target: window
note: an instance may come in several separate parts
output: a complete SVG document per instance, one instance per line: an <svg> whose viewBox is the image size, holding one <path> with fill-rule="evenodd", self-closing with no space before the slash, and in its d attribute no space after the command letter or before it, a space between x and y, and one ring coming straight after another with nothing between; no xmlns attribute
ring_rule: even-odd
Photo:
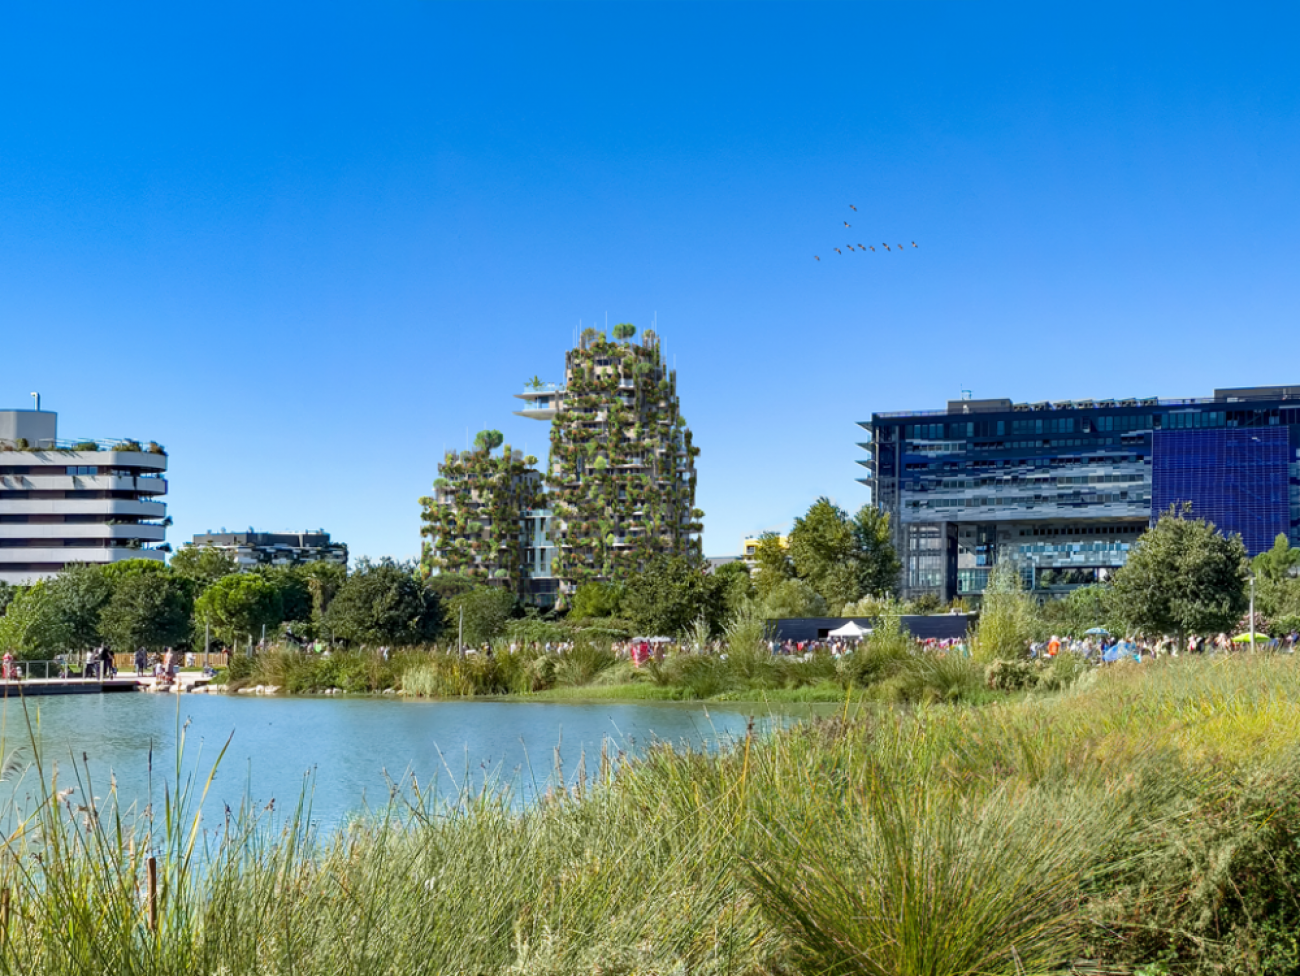
<svg viewBox="0 0 1300 976"><path fill-rule="evenodd" d="M97 474L98 468L95 466L68 466L66 470L67 475L72 476L93 476Z"/></svg>

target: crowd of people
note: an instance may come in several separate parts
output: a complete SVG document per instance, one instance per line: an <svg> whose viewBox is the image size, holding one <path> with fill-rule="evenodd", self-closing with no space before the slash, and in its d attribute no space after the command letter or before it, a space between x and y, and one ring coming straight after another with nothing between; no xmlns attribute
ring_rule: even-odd
<svg viewBox="0 0 1300 976"><path fill-rule="evenodd" d="M1240 636L1234 638L1225 633L1210 636L1193 634L1184 643L1172 637L1149 638L1145 637L1116 637L1100 632L1080 639L1052 635L1048 640L1030 645L1030 656L1037 658L1052 658L1063 652L1079 654L1098 663L1112 663L1122 660L1141 660L1159 657L1177 657L1180 653L1191 654L1227 653L1251 649L1251 641ZM1279 637L1257 634L1254 641L1254 649L1294 654L1300 639L1300 633L1293 632Z"/></svg>

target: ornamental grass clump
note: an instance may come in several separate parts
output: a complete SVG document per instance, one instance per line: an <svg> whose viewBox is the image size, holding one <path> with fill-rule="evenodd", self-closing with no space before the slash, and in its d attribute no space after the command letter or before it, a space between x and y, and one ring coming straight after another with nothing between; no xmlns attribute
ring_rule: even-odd
<svg viewBox="0 0 1300 976"><path fill-rule="evenodd" d="M1018 568L1010 564L1001 564L991 571L983 599L979 622L971 640L971 650L973 658L987 664L997 660L1013 660L1024 657L1030 641L1034 638L1038 622L1037 605L1031 595L1025 592Z"/></svg>
<svg viewBox="0 0 1300 976"><path fill-rule="evenodd" d="M1122 823L1116 805L1093 791L1031 787L1014 781L983 796L968 796L938 778L914 783L881 776L860 793L849 793L832 814L775 823L750 866L761 905L788 933L803 972L864 973L882 976L963 976L975 973L1048 972L1074 959L1084 939L1077 913L1082 887L1094 880Z"/></svg>

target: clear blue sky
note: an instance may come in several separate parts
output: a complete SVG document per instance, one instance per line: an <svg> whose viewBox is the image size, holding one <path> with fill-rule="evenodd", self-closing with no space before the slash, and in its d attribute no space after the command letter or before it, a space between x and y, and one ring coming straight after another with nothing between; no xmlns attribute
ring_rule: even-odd
<svg viewBox="0 0 1300 976"><path fill-rule="evenodd" d="M853 509L864 501L854 423L876 410L936 407L962 390L1023 400L1145 395L1206 396L1216 386L1300 382L1300 76L1296 6L1149 4L559 5L221 3L217 4L6 4L0 26L0 406L26 406L37 389L67 435L157 438L171 450L173 545L206 528L327 528L359 555L413 557L419 550L417 497L427 492L441 451L487 425L544 454L545 426L510 416L525 378L561 379L564 351L578 323L659 322L696 438L708 554L734 554L744 533L783 527L821 493ZM904 253L834 253L834 245L915 241Z"/></svg>

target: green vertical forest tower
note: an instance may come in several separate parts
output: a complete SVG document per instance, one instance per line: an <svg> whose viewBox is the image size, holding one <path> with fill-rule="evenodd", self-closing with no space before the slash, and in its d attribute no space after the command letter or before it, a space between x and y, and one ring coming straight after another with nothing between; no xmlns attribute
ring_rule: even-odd
<svg viewBox="0 0 1300 976"><path fill-rule="evenodd" d="M665 365L656 334L646 330L639 343L631 341L635 328L625 324L614 328L615 342L593 328L583 333L578 347L566 353L566 376L553 413L547 486L549 507L554 514L549 533L557 548L554 572L567 592L588 581L623 578L645 566L654 557L667 554L699 554L702 512L694 507L697 476L693 459L699 454L680 409L675 372Z"/></svg>
<svg viewBox="0 0 1300 976"><path fill-rule="evenodd" d="M459 573L483 583L506 587L524 596L524 516L541 497L541 476L535 468L536 460L506 446L499 455L492 453L503 441L498 431L483 431L477 436L474 450L448 452L438 466L439 476L434 483L434 495L420 499L423 537L421 567L426 575L436 571Z"/></svg>

